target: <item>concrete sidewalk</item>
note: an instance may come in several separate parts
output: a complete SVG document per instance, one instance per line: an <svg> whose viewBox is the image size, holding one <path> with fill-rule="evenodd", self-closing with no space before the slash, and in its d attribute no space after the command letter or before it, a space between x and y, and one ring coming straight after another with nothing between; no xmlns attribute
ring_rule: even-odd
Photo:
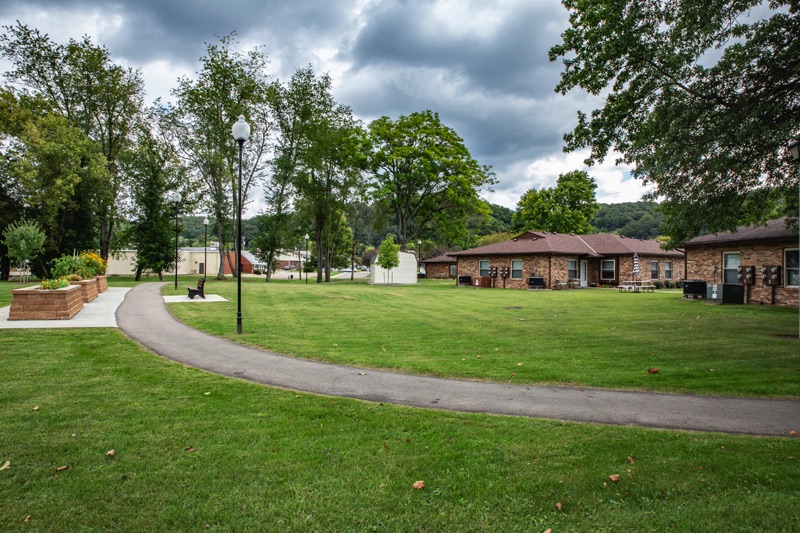
<svg viewBox="0 0 800 533"><path fill-rule="evenodd" d="M168 312L160 293L163 283L145 283L131 290L117 311L117 321L121 330L154 352L170 359L212 372L268 385L324 395L354 398L419 407L610 424L761 435L788 436L791 430L800 432L800 401L693 396L578 388L531 386L463 381L414 376L376 370L339 366L288 357L266 351L244 346L197 331L179 322Z"/></svg>
<svg viewBox="0 0 800 533"><path fill-rule="evenodd" d="M0 308L0 329L36 329L59 328L84 328L117 327L115 312L124 299L130 288L110 287L106 291L100 294L91 302L84 304L83 308L70 320L19 320L9 321L10 306Z"/></svg>

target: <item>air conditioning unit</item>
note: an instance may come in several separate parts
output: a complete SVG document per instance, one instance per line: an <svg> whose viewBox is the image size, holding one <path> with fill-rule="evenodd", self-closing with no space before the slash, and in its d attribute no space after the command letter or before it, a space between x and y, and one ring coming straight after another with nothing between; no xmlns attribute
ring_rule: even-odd
<svg viewBox="0 0 800 533"><path fill-rule="evenodd" d="M708 284L707 289L707 302L715 304L744 304L744 286L736 284L714 283L716 284Z"/></svg>

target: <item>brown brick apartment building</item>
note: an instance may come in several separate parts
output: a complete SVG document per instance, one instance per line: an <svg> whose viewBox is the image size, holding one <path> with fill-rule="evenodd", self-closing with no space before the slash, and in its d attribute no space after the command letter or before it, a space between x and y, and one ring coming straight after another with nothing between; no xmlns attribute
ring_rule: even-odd
<svg viewBox="0 0 800 533"><path fill-rule="evenodd" d="M698 279L713 283L725 283L740 284L739 267L753 267L756 274L753 284L746 284L745 303L754 303L796 307L798 303L798 283L800 276L798 265L798 230L787 228L786 218L769 221L765 226L755 227L739 227L736 231L697 237L686 243L685 248L688 279ZM769 282L761 278L761 267L770 267ZM775 278L771 278L774 271Z"/></svg>
<svg viewBox="0 0 800 533"><path fill-rule="evenodd" d="M639 271L637 279L669 281L684 279L684 254L679 251L664 251L657 241L628 238L612 234L577 235L549 232L529 231L511 240L464 251L447 254L457 259L458 276L489 276L493 267L509 269L505 284L499 276L495 281L495 286L510 288L528 288L530 278L539 278L544 288L556 288L562 283L572 282L574 286L606 285L617 286L621 281L634 280L633 267L635 253L638 257Z"/></svg>

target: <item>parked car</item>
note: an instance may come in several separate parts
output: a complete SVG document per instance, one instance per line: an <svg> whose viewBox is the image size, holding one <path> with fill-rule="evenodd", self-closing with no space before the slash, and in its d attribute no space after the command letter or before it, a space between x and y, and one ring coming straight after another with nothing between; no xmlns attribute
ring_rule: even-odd
<svg viewBox="0 0 800 533"><path fill-rule="evenodd" d="M289 265L287 265L283 267L283 270L293 270L293 267Z"/></svg>

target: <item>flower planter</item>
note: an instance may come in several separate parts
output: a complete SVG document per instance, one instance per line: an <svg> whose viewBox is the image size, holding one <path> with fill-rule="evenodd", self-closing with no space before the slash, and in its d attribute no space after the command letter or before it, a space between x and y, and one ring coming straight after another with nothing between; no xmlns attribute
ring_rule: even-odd
<svg viewBox="0 0 800 533"><path fill-rule="evenodd" d="M70 281L70 285L76 285L81 287L81 296L84 303L88 303L97 298L99 291L99 283L95 278L88 280L74 281Z"/></svg>
<svg viewBox="0 0 800 533"><path fill-rule="evenodd" d="M100 293L104 292L108 289L107 276L108 275L96 275L95 278L96 279L98 284L97 287L97 292Z"/></svg>
<svg viewBox="0 0 800 533"><path fill-rule="evenodd" d="M68 320L74 317L83 307L82 288L76 284L71 286L52 290L44 290L36 286L13 290L11 307L9 314L9 320Z"/></svg>

